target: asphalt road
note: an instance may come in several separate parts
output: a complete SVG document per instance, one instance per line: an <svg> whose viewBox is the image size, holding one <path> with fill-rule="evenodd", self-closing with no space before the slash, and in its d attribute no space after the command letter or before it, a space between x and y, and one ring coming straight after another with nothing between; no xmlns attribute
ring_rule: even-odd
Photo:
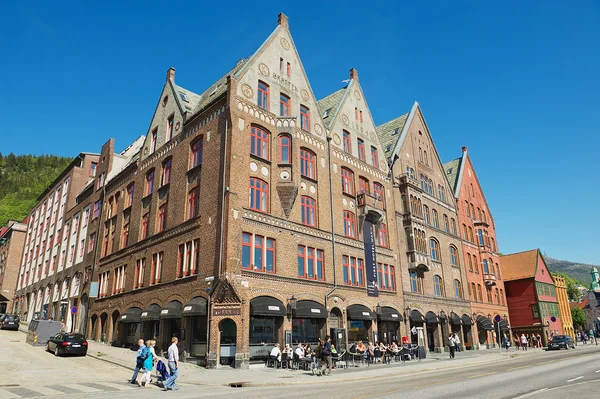
<svg viewBox="0 0 600 399"><path fill-rule="evenodd" d="M51 354L24 344L24 334L0 331L0 367L4 377L0 383L0 399L47 397L107 398L150 398L166 396L177 398L207 398L224 399L237 398L262 399L268 397L300 398L325 397L334 399L433 398L563 398L567 395L598 397L600 390L600 346L578 347L574 350L550 352L541 352L514 358L506 356L494 358L489 363L408 374L400 368L395 376L390 377L370 378L360 382L360 369L350 375L356 381L346 382L335 382L327 377L313 377L300 385L233 388L222 386L195 385L182 381L180 390L173 392L161 392L158 387L140 388L124 383L131 371L88 357L56 358ZM452 366L452 361L447 361L448 367Z"/></svg>

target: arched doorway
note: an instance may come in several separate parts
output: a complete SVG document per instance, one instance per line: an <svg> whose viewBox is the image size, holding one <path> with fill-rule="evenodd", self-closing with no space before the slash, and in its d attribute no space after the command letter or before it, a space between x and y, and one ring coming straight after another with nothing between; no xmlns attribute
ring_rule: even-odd
<svg viewBox="0 0 600 399"><path fill-rule="evenodd" d="M332 343L339 352L347 349L346 331L344 328L343 318L341 310L339 308L333 307L329 313L329 334L332 339Z"/></svg>
<svg viewBox="0 0 600 399"><path fill-rule="evenodd" d="M120 314L121 313L117 310L116 310L112 313L111 318L111 325L110 323L111 328L108 339L110 341L114 344L119 344L121 343L120 338L118 334L119 329L118 322Z"/></svg>
<svg viewBox="0 0 600 399"><path fill-rule="evenodd" d="M103 312L100 316L100 339L101 341L106 343L108 341L107 332L107 324L108 314Z"/></svg>
<svg viewBox="0 0 600 399"><path fill-rule="evenodd" d="M220 360L221 364L235 366L235 358L237 338L237 327L235 323L232 319L227 318L223 320L219 323L220 345Z"/></svg>
<svg viewBox="0 0 600 399"><path fill-rule="evenodd" d="M89 331L89 335L85 335L90 339L94 340L98 339L97 334L97 322L98 318L97 315L92 315L90 319Z"/></svg>
<svg viewBox="0 0 600 399"><path fill-rule="evenodd" d="M78 311L78 315L77 315L79 322L79 332L85 336L87 336L87 321L88 299L88 294L83 294L80 300L80 305Z"/></svg>

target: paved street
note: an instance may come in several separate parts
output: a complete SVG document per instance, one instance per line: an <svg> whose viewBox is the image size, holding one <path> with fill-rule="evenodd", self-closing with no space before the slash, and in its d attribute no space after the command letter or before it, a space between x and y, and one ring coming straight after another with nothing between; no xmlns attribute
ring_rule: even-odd
<svg viewBox="0 0 600 399"><path fill-rule="evenodd" d="M566 395L595 395L600 386L600 346L580 346L575 350L555 352L536 351L500 356L497 352L487 351L476 354L459 353L456 360L441 359L386 366L378 366L335 371L333 377L313 377L304 372L259 368L241 371L227 369L210 371L198 368L189 368L198 378L181 378L180 391L165 393L157 387L139 388L124 382L131 374L130 369L91 357L76 357L58 358L38 347L34 348L24 343L25 333L0 330L0 341L3 349L2 368L9 378L0 383L0 398L64 397L68 396L86 398L98 397L143 398L166 395L179 398L228 398L232 396L247 398L261 398L284 394L286 398L301 398L321 396L326 389L330 398L366 399L371 398L447 398L451 397L470 398L507 398L562 398ZM225 385L234 381L248 381L260 386L232 388Z"/></svg>

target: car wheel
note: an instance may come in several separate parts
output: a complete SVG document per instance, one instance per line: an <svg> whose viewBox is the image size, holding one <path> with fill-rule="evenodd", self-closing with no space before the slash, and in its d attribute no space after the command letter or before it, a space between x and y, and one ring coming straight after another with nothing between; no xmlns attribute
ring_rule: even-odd
<svg viewBox="0 0 600 399"><path fill-rule="evenodd" d="M60 357L60 354L58 346L57 346L54 351L54 355L58 357L59 355Z"/></svg>

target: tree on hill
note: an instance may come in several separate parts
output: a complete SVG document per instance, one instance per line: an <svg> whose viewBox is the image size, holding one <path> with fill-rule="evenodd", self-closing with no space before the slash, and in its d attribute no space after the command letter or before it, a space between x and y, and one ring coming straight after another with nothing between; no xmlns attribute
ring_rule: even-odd
<svg viewBox="0 0 600 399"><path fill-rule="evenodd" d="M585 328L586 321L584 312L581 308L577 307L573 307L571 310L572 319L573 323L573 327L578 326L582 328Z"/></svg>
<svg viewBox="0 0 600 399"><path fill-rule="evenodd" d="M581 292L578 287L581 283L575 279L571 277L565 273L559 272L550 272L554 276L559 276L564 278L566 285L567 293L569 301L575 302L579 302L581 298Z"/></svg>
<svg viewBox="0 0 600 399"><path fill-rule="evenodd" d="M0 226L4 225L10 220L21 220L27 216L33 206L35 206L37 197L47 188L70 163L72 159L49 155L16 155L12 153L6 155L0 154Z"/></svg>

